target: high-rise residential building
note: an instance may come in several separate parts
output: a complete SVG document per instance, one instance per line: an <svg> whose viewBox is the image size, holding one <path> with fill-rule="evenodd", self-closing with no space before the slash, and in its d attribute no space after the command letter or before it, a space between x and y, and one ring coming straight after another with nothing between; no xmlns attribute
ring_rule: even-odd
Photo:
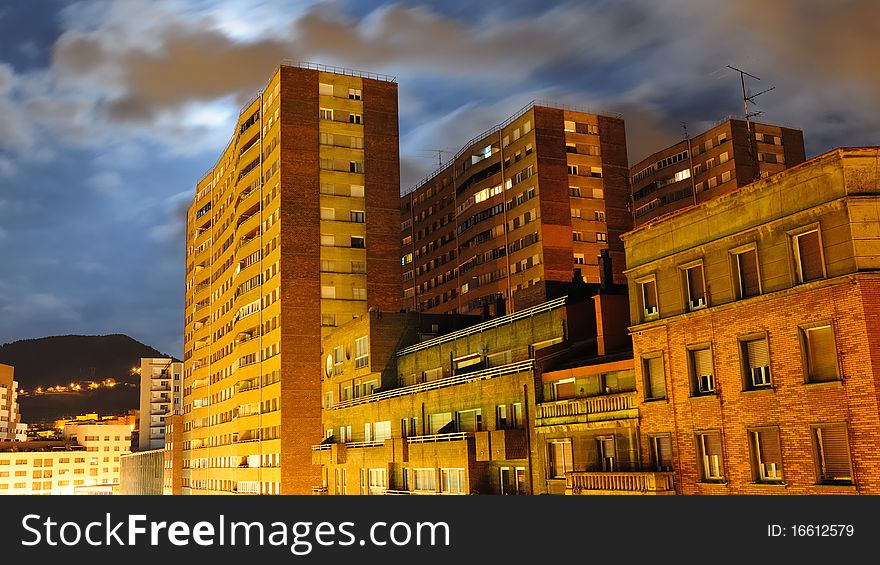
<svg viewBox="0 0 880 565"><path fill-rule="evenodd" d="M307 64L280 65L260 94L242 109L231 140L216 164L198 183L187 221L182 493L308 493L318 478L318 469L311 465L311 444L321 436L321 338L330 329L374 309L392 311L400 309L399 176L397 85L393 77Z"/></svg>
<svg viewBox="0 0 880 565"><path fill-rule="evenodd" d="M140 373L139 451L144 451L164 448L165 420L170 415L180 413L183 395L183 363L177 362L170 358L142 358Z"/></svg>
<svg viewBox="0 0 880 565"><path fill-rule="evenodd" d="M68 424L64 429L61 441L0 442L0 495L7 494L112 494L119 484L121 456L129 452L133 426L104 424Z"/></svg>
<svg viewBox="0 0 880 565"><path fill-rule="evenodd" d="M716 198L649 223L625 235L630 303L643 466L674 473L676 489L680 494L880 494L880 445L876 440L880 431L880 324L880 202L879 147L837 149L775 175Z"/></svg>
<svg viewBox="0 0 880 565"><path fill-rule="evenodd" d="M0 364L0 441L25 441L27 437L27 425L21 421L18 399L18 384L14 379L14 367L4 364Z"/></svg>
<svg viewBox="0 0 880 565"><path fill-rule="evenodd" d="M432 313L502 314L520 308L511 298L516 291L543 281L571 281L574 269L579 268L586 282L599 282L599 257L601 249L609 249L616 269L615 280L623 284L623 247L619 236L631 227L624 120L533 102L503 123L467 142L454 158L401 198L402 280L406 307Z"/></svg>
<svg viewBox="0 0 880 565"><path fill-rule="evenodd" d="M664 214L703 202L805 161L803 134L800 130L730 118L706 131L652 154L630 168L634 226L641 225Z"/></svg>

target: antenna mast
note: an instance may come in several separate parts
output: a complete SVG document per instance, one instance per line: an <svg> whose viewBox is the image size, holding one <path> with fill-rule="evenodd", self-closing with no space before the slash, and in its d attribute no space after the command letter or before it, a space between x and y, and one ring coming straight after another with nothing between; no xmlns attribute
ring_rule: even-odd
<svg viewBox="0 0 880 565"><path fill-rule="evenodd" d="M749 102L757 104L755 100L760 95L775 89L775 87L771 87L754 94L747 93L744 80L746 75L760 82L760 78L747 72L727 64L727 68L740 73L741 78L742 96L744 108L744 118L746 122L750 142L749 147L749 151L755 162L755 180L759 175L759 168L757 164L757 159L753 152L754 138L754 134L752 131L750 118L758 116L764 113L763 111L750 112L748 106Z"/></svg>

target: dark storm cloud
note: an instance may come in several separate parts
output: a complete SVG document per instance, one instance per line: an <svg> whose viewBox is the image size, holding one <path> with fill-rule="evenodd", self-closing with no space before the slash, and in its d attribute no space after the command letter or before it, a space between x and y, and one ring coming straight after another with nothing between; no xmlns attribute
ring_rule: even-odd
<svg viewBox="0 0 880 565"><path fill-rule="evenodd" d="M436 149L456 152L467 139L503 120L535 97L625 115L631 162L681 137L683 121L693 133L741 110L739 78L724 66L737 65L763 78L748 85L754 91L775 85L775 90L757 99L765 121L803 128L810 156L837 146L878 143L880 70L874 61L880 29L880 2L847 0L831 3L814 0L740 1L631 0L570 2L507 1L386 2L353 0L312 3L287 1L92 0L85 2L8 3L0 17L0 265L0 341L66 332L126 333L176 355L182 354L183 250L184 213L196 180L213 162L228 139L240 105L258 91L281 59L306 60L391 74L399 79L402 185L404 189L436 167Z"/></svg>

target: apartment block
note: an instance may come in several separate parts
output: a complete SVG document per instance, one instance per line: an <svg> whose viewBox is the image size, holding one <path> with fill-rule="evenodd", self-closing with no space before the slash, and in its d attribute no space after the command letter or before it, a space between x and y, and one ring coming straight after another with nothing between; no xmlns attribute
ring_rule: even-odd
<svg viewBox="0 0 880 565"><path fill-rule="evenodd" d="M612 373L628 365L601 364L595 372L597 378L606 378L607 388L569 393L562 385L545 384L544 379L564 381L561 368L575 359L599 359L601 335L596 326L602 309L626 307L626 296L598 293L597 285L586 285L578 273L578 284L550 285L536 294L550 295L552 299L476 325L474 315L466 327L450 331L443 324L466 316L459 314L434 315L417 313L374 314L341 327L323 340L326 359L323 414L325 441L312 447L314 463L322 467L322 482L314 486L315 493L423 495L430 494L533 494L565 491L565 475L557 482L547 476L575 469L554 458L555 443L576 434L589 438L614 436L622 418L634 419L633 391L621 397L619 390L634 391L631 356L624 349L614 354L629 359L629 375L614 386ZM632 429L620 428L621 454L637 443ZM594 469L578 459L577 470ZM606 401L587 399L601 394Z"/></svg>
<svg viewBox="0 0 880 565"><path fill-rule="evenodd" d="M623 248L619 235L631 228L625 132L623 120L533 102L503 123L467 142L454 158L401 198L402 281L406 307L425 312L499 315L520 309L512 298L515 292L544 280L570 282L577 267L586 282L599 283L599 252L607 248L617 269L615 281L623 284Z"/></svg>
<svg viewBox="0 0 880 565"><path fill-rule="evenodd" d="M4 364L0 364L0 441L27 441L27 425L21 422L18 400L18 383L14 379L14 367Z"/></svg>
<svg viewBox="0 0 880 565"><path fill-rule="evenodd" d="M167 358L141 358L140 379L139 450L145 451L163 448L165 440L165 420L169 415L180 413L183 399L183 363Z"/></svg>
<svg viewBox="0 0 880 565"><path fill-rule="evenodd" d="M183 416L179 414L173 414L166 419L165 442L163 453L162 494L167 495L182 495L183 454L182 446L183 430Z"/></svg>
<svg viewBox="0 0 880 565"><path fill-rule="evenodd" d="M880 431L880 336L877 321L880 310L880 168L880 147L838 149L693 207L651 222L624 235L641 436L640 455L643 467L674 474L675 490L682 494L880 494L880 445L875 441Z"/></svg>
<svg viewBox="0 0 880 565"><path fill-rule="evenodd" d="M141 451L134 453L123 454L120 459L119 495L162 495L164 490L164 472L165 454L164 449L154 449L147 451Z"/></svg>
<svg viewBox="0 0 880 565"><path fill-rule="evenodd" d="M311 444L321 437L321 339L330 329L374 309L394 312L400 308L399 181L397 86L394 78L326 66L281 64L260 94L242 109L231 141L215 166L198 183L187 221L186 297L182 461L183 494L294 494L308 492L319 478L310 463Z"/></svg>
<svg viewBox="0 0 880 565"><path fill-rule="evenodd" d="M62 441L0 442L0 494L111 494L113 489L118 487L120 479L120 458L130 450L132 427L127 425L71 424L64 427Z"/></svg>
<svg viewBox="0 0 880 565"><path fill-rule="evenodd" d="M630 173L634 225L639 226L655 218L683 208L699 204L757 180L803 162L805 158L803 134L800 130L730 118L706 131L652 154L632 167Z"/></svg>

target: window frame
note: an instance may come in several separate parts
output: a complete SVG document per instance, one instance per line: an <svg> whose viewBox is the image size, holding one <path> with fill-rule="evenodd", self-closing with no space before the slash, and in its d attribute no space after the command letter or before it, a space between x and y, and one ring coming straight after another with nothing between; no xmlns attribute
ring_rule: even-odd
<svg viewBox="0 0 880 565"><path fill-rule="evenodd" d="M819 223L816 222L787 232L789 243L790 263L793 270L793 279L794 285L804 284L828 278L824 249L822 229ZM802 261L800 255L800 248L798 242L798 238L806 235L816 231L818 237L819 257L822 273L821 277L809 280L804 280Z"/></svg>
<svg viewBox="0 0 880 565"><path fill-rule="evenodd" d="M666 380L666 363L664 357L664 352L661 350L644 353L641 357L642 380L644 389L643 397L645 402L663 400L667 400L669 393ZM662 397L654 397L650 392L652 388L651 386L649 365L650 361L659 358L663 368L663 387L664 393Z"/></svg>
<svg viewBox="0 0 880 565"><path fill-rule="evenodd" d="M747 428L750 461L752 469L752 482L758 484L783 485L785 481L784 465L782 453L782 445L780 429L776 426L758 426ZM777 471L778 477L772 478L765 476L761 468L761 450L758 438L755 434L761 433L770 433L775 434L779 453L779 465Z"/></svg>
<svg viewBox="0 0 880 565"><path fill-rule="evenodd" d="M840 362L840 356L837 337L837 333L834 321L829 319L799 325L798 330L801 349L801 355L804 378L804 384L809 385L840 382L843 380L843 374ZM811 374L810 357L809 332L824 327L830 328L832 335L834 347L834 357L836 373L835 378L829 379L825 378L818 380Z"/></svg>
<svg viewBox="0 0 880 565"><path fill-rule="evenodd" d="M681 285L683 303L685 312L690 312L707 308L709 305L704 262L702 258L680 265L679 266ZM690 270L699 267L701 272L702 300L703 304L695 306L693 304L694 299L691 295L690 284Z"/></svg>
<svg viewBox="0 0 880 565"><path fill-rule="evenodd" d="M556 438L552 439L547 442L548 452L548 478L552 480L565 480L565 474L574 470L573 459L573 442L571 437L566 438ZM562 462L562 474L557 474L558 466L554 464L555 458L554 456L557 443L558 444L568 445L568 457L567 459L565 447L562 448L563 461Z"/></svg>
<svg viewBox="0 0 880 565"><path fill-rule="evenodd" d="M737 300L741 300L755 296L759 296L764 293L759 254L756 241L729 250L731 274L731 280L734 291L734 295ZM758 293L753 295L745 296L743 292L743 288L740 262L739 256L752 251L755 253L755 263L758 287Z"/></svg>
<svg viewBox="0 0 880 565"><path fill-rule="evenodd" d="M705 483L726 483L726 467L724 459L725 450L724 447L724 436L721 429L708 429L697 431L695 435L697 462L699 473L699 478L698 482ZM720 476L710 476L703 460L707 457L705 450L706 444L702 438L710 434L717 434L719 439L720 453L718 454L720 462Z"/></svg>
<svg viewBox="0 0 880 565"><path fill-rule="evenodd" d="M761 331L742 335L737 337L738 348L741 373L743 387L743 391L775 390L775 385L774 372L772 368L772 356L768 331ZM748 353L748 343L761 340L765 341L767 350L768 362L769 384L761 385L755 385L753 379L751 360Z"/></svg>
<svg viewBox="0 0 880 565"><path fill-rule="evenodd" d="M660 317L659 300L659 292L656 274L651 274L633 281L638 287L638 292L637 297L640 315L640 319L642 323L655 320ZM654 295L655 311L649 314L646 307L644 286L649 283L653 283Z"/></svg>
<svg viewBox="0 0 880 565"><path fill-rule="evenodd" d="M661 432L647 435L648 441L648 446L651 468L657 472L670 472L674 471L674 443L672 440L672 434L668 432ZM659 439L669 439L670 455L670 465L668 469L664 468L660 463L656 442Z"/></svg>
<svg viewBox="0 0 880 565"><path fill-rule="evenodd" d="M714 349L712 342L703 342L686 345L688 370L691 393L691 397L714 396L718 395ZM699 378L703 375L697 375L695 352L704 350L708 350L711 358L712 372L711 376L712 380L712 391L701 391Z"/></svg>
<svg viewBox="0 0 880 565"><path fill-rule="evenodd" d="M852 453L852 445L850 439L849 429L845 422L823 422L810 425L811 444L813 451L817 485L856 485ZM849 479L823 479L822 472L824 465L824 454L819 448L820 439L817 430L832 427L842 427L845 435L849 467Z"/></svg>

